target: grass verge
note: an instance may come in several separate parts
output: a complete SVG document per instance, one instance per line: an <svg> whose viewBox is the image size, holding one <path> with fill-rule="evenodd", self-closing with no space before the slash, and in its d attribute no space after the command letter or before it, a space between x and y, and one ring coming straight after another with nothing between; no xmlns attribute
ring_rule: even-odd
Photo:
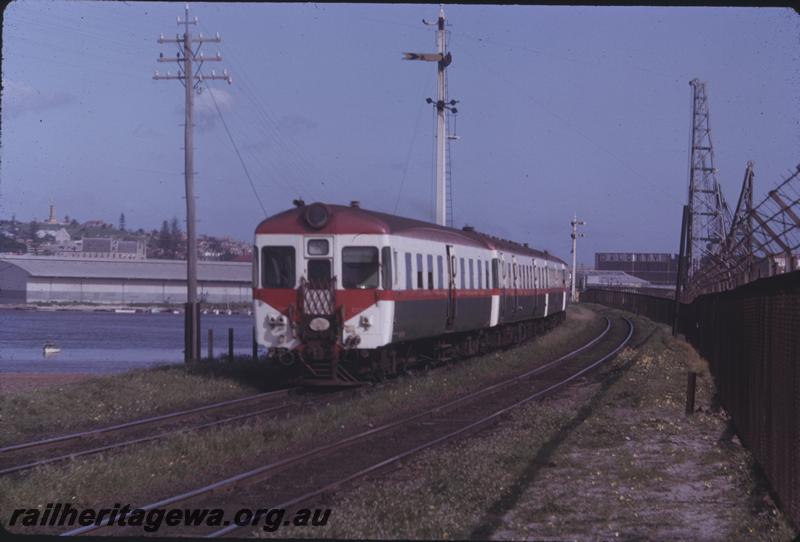
<svg viewBox="0 0 800 542"><path fill-rule="evenodd" d="M268 388L270 383L264 381L264 376L275 373L262 362L239 359L232 362L218 361L202 363L188 372L182 364L171 364L106 376L101 376L37 391L4 392L0 398L0 446L52 435L129 420L202 404L248 395Z"/></svg>
<svg viewBox="0 0 800 542"><path fill-rule="evenodd" d="M192 488L262 463L288 449L323 442L388 420L408 411L439 403L530 366L533 360L553 359L596 335L605 327L605 322L584 307L574 307L570 311L566 322L545 336L518 348L473 359L413 377L396 379L379 387L363 389L357 396L283 419L255 420L236 427L222 427L201 433L177 434L158 442L113 454L79 458L64 465L46 466L22 475L0 478L0 509L5 510L18 507L34 507L50 502L71 502L78 506L106 507L115 502L129 502L135 505L182 490Z"/></svg>

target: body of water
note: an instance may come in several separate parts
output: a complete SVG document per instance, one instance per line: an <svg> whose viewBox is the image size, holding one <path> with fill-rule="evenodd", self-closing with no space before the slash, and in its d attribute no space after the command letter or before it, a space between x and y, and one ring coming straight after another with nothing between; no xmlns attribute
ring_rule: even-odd
<svg viewBox="0 0 800 542"><path fill-rule="evenodd" d="M158 313L124 314L109 312L0 310L0 372L60 372L105 373L124 371L129 369L183 361L184 314ZM234 348L236 354L248 355L252 354L252 337L253 317L245 315L221 315L201 314L202 336L202 356L207 354L206 344L208 329L213 329L215 358L227 354L228 328L234 328ZM42 347L47 342L51 342L61 348L62 352L44 357Z"/></svg>

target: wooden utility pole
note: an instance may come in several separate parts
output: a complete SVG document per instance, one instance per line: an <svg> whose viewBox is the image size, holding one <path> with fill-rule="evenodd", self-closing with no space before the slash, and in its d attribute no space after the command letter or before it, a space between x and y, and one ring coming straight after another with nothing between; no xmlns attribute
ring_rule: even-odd
<svg viewBox="0 0 800 542"><path fill-rule="evenodd" d="M185 112L184 139L185 185L187 217L187 292L185 335L185 362L200 360L200 336L199 305L197 301L197 251L195 205L193 174L193 94L195 90L200 93L205 80L225 80L230 84L232 79L225 70L222 75L217 75L212 71L211 75L203 75L200 70L204 62L222 61L220 53L213 57L204 57L200 49L205 42L221 43L219 34L212 38L204 38L202 34L195 38L190 35L189 24L197 25L197 17L190 21L188 4L186 4L184 20L178 17L177 23L184 26L184 36L176 34L175 38L165 38L162 33L157 43L174 43L180 47L175 57L166 57L161 53L157 62L177 62L179 72L174 75L168 71L166 75L160 75L157 70L153 78L157 80L168 79L178 79L185 88ZM198 63L197 69L193 68L193 63ZM196 50L192 50L193 44L197 44Z"/></svg>

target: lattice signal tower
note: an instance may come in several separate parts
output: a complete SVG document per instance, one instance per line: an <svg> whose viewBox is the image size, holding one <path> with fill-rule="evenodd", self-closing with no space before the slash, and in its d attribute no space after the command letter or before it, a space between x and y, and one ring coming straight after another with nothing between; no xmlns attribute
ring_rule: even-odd
<svg viewBox="0 0 800 542"><path fill-rule="evenodd" d="M709 109L706 83L695 78L690 83L692 90L692 113L691 144L689 168L687 260L687 274L690 278L696 270L719 254L727 233L732 219L716 176L717 171L714 165L714 156L709 119Z"/></svg>

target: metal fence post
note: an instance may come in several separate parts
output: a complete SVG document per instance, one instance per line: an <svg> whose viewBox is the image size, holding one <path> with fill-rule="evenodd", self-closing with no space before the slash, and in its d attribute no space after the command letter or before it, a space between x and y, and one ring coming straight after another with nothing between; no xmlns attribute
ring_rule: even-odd
<svg viewBox="0 0 800 542"><path fill-rule="evenodd" d="M675 338L678 333L678 322L680 310L680 297L682 289L685 285L684 276L686 272L685 265L687 237L688 235L687 230L689 218L689 209L687 205L684 205L683 210L681 232L679 251L678 266L676 281L674 309L672 320L672 334Z"/></svg>
<svg viewBox="0 0 800 542"><path fill-rule="evenodd" d="M207 348L208 350L208 358L209 360L213 360L214 356L213 351L213 331L210 327L208 330Z"/></svg>
<svg viewBox="0 0 800 542"><path fill-rule="evenodd" d="M234 328L228 328L228 359L232 362L234 355Z"/></svg>
<svg viewBox="0 0 800 542"><path fill-rule="evenodd" d="M692 371L687 373L687 386L686 399L685 414L688 416L693 414L694 410L695 401L696 379L697 373Z"/></svg>
<svg viewBox="0 0 800 542"><path fill-rule="evenodd" d="M256 338L256 328L257 327L253 326L252 331L252 357L253 361L257 361L258 357L258 346Z"/></svg>

